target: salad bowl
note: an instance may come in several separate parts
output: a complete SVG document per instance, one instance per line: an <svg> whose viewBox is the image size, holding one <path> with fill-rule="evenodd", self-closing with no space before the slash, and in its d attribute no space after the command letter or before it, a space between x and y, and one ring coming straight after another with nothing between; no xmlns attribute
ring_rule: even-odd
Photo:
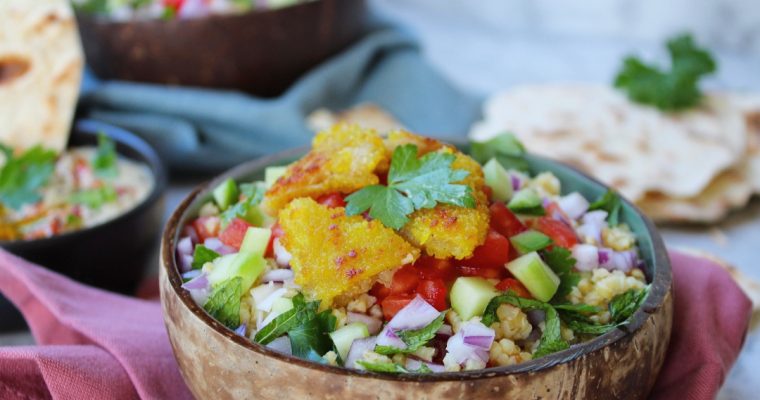
<svg viewBox="0 0 760 400"><path fill-rule="evenodd" d="M161 300L168 334L182 374L192 393L198 398L275 398L364 399L409 398L424 399L495 398L573 398L596 399L621 398L633 399L646 398L664 361L670 338L673 308L672 275L666 250L653 224L632 205L624 200L621 217L631 228L637 239L648 279L651 283L649 295L627 324L588 341L549 355L514 365L471 371L424 374L415 373L395 375L356 370L316 363L284 354L254 343L235 333L207 314L182 287L183 281L176 256L176 246L185 225L211 196L213 188L230 178L243 182L263 178L265 167L290 163L306 153L307 149L298 149L244 163L193 191L175 210L167 224L162 239L160 278ZM579 192L587 198L597 197L607 191L603 185L572 168L537 156L526 155L531 171L551 171L560 179L564 190ZM459 146L466 153L466 145Z"/></svg>

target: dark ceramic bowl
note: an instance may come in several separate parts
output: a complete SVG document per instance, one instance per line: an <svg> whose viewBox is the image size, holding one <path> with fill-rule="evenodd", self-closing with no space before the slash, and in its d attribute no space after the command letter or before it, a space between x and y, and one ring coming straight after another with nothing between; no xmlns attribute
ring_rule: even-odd
<svg viewBox="0 0 760 400"><path fill-rule="evenodd" d="M164 194L167 184L167 178L161 161L153 149L140 138L119 128L95 121L81 120L75 124L70 137L69 146L97 145L97 134L103 132L115 141L117 151L120 155L148 165L154 176L154 187L145 200L129 211L105 223L82 230L69 232L48 238L25 241L0 241L0 247L24 258L87 284L120 293L133 294L141 281L160 234L164 209ZM23 328L23 320L14 307L0 295L0 330Z"/></svg>
<svg viewBox="0 0 760 400"><path fill-rule="evenodd" d="M673 308L671 267L662 241L653 224L629 202L624 202L622 217L631 227L638 238L642 257L646 262L646 274L652 284L649 296L624 329L616 329L594 339L542 358L511 366L476 371L422 375L415 374L399 375L371 373L319 364L279 353L254 343L232 332L206 314L181 287L182 281L175 258L175 247L183 226L211 196L211 189L228 177L243 181L263 178L265 166L287 164L305 153L304 148L246 163L231 170L191 193L174 212L165 229L162 240L160 279L161 298L168 334L182 374L192 393L200 399L254 398L259 399L468 399L541 399L558 398L577 399L646 398L663 363L670 338ZM568 166L530 155L527 160L534 171L550 170L558 176L565 191L578 191L590 199L600 195L607 189L601 184Z"/></svg>
<svg viewBox="0 0 760 400"><path fill-rule="evenodd" d="M78 13L77 18L88 63L99 78L228 89L237 89L261 96L274 96L279 94L305 72L353 42L363 33L366 25L366 0L317 0L275 10L255 11L239 15L213 15L205 18L186 20L145 20L118 22L102 17Z"/></svg>

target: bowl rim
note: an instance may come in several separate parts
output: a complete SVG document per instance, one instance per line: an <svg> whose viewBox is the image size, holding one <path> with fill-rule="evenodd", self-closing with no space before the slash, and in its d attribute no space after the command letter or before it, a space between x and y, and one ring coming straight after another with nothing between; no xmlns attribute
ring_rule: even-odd
<svg viewBox="0 0 760 400"><path fill-rule="evenodd" d="M180 231L180 225L186 213L197 198L210 192L215 185L230 177L239 176L253 170L280 163L285 159L294 159L308 151L308 147L300 147L249 161L232 168L214 178L199 185L188 194L172 213L162 234L160 267L165 274L172 289L172 294L161 290L161 297L171 294L176 295L192 314L219 334L248 350L280 361L323 372L358 378L369 378L403 382L436 382L486 379L501 376L534 373L580 358L585 355L600 350L636 332L662 305L672 286L672 272L669 258L664 243L653 222L628 200L621 198L642 220L652 244L654 253L653 262L656 267L650 283L650 291L645 301L631 318L629 323L590 340L552 354L514 365L488 368L480 370L423 374L410 373L400 374L384 374L317 363L279 352L253 342L235 333L215 320L194 302L188 291L181 288L183 282L175 258L175 247ZM529 153L529 158L543 161L568 170L578 176L604 188L609 187L573 167L558 161ZM464 144L461 140L445 140L455 145ZM164 319L170 318L164 313Z"/></svg>
<svg viewBox="0 0 760 400"><path fill-rule="evenodd" d="M29 240L22 239L16 240L0 240L0 247L13 251L14 248L33 246L44 247L58 241L74 239L81 235L87 235L131 219L135 216L142 213L153 204L160 200L168 184L168 178L164 165L155 150L145 141L137 135L119 127L99 121L88 119L81 119L72 124L71 135L96 137L101 132L110 137L118 145L122 145L141 155L144 160L138 161L147 165L154 179L153 187L150 193L140 202L124 213L91 227L66 232L48 237ZM67 142L66 150L70 148ZM118 155L125 157L122 153Z"/></svg>

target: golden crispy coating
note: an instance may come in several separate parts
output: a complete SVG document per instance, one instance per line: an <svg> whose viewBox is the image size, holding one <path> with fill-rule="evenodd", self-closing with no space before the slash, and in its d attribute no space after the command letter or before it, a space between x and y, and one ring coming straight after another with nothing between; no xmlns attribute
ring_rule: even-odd
<svg viewBox="0 0 760 400"><path fill-rule="evenodd" d="M315 299L321 300L321 308L329 307L337 297L344 298L351 298L368 291L380 273L414 262L421 252L407 242L395 232L376 220L368 221L361 216L346 216L343 208L329 208L319 204L309 198L299 198L291 202L280 213L279 222L284 232L280 242L293 257L290 262L295 274L295 282L301 286L306 294Z"/></svg>
<svg viewBox="0 0 760 400"><path fill-rule="evenodd" d="M314 138L311 151L305 156L288 167L286 172L267 192L263 201L263 207L269 214L274 216L292 200L301 197L314 197L335 192L349 193L366 186L379 183L379 179L374 172L379 169L387 169L388 155L382 140L374 130L364 130L355 125L337 125L327 131L321 132Z"/></svg>
<svg viewBox="0 0 760 400"><path fill-rule="evenodd" d="M438 205L434 208L415 211L410 217L410 221L399 231L409 242L425 250L427 254L440 258L453 257L457 259L463 259L472 255L473 250L484 242L488 231L489 223L488 200L483 190L484 178L480 165L468 156L445 147L442 151L454 153L457 157L452 164L452 168L466 170L471 173L461 182L471 187L476 201L476 207L471 209L442 204Z"/></svg>
<svg viewBox="0 0 760 400"><path fill-rule="evenodd" d="M396 147L407 144L415 144L418 148L418 155L421 156L429 152L438 150L444 147L453 149L453 147L449 145L432 138L416 135L406 131L399 130L389 132L387 137L384 142L390 156Z"/></svg>

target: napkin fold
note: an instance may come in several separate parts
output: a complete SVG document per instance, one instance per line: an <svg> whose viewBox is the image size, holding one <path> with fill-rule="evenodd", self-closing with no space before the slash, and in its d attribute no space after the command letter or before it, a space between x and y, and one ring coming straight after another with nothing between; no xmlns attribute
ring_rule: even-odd
<svg viewBox="0 0 760 400"><path fill-rule="evenodd" d="M38 346L0 348L0 399L48 398L106 398L110 399L153 398L183 399L191 396L180 375L165 331L159 302L126 297L86 286L14 256L0 249L0 291L24 313ZM714 398L743 345L751 312L751 302L727 273L712 261L694 256L672 251L675 301L673 332L666 360L652 393L652 398L693 400Z"/></svg>
<svg viewBox="0 0 760 400"><path fill-rule="evenodd" d="M481 99L454 87L425 60L414 38L400 28L382 26L373 30L352 46L306 73L283 94L275 98L259 98L241 92L114 81L100 82L90 74L86 76L80 107L86 116L119 126L135 132L152 144L174 170L212 172L228 168L258 156L308 144L313 136L306 124L305 117L316 109L324 107L334 110L341 110L360 103L371 102L388 111L411 130L431 136L446 137L464 137L471 123L479 116Z"/></svg>

